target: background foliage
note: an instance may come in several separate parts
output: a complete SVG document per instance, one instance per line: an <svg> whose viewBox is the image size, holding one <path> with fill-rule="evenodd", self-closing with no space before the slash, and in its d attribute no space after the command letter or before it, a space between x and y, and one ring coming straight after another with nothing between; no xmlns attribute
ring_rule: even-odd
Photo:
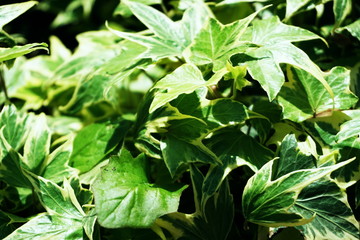
<svg viewBox="0 0 360 240"><path fill-rule="evenodd" d="M48 1L14 3L4 0L0 9L1 112L0 118L0 239L290 239L359 239L360 171L360 115L358 98L360 94L360 4L350 0L239 0L205 1L201 0L147 1L52 0Z"/></svg>

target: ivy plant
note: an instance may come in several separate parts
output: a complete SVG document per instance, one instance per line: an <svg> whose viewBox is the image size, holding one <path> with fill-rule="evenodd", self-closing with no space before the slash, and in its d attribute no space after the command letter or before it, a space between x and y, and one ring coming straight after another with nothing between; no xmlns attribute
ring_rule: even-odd
<svg viewBox="0 0 360 240"><path fill-rule="evenodd" d="M193 0L163 1L123 0L113 10L115 15L134 23L134 28L111 21L104 23L104 28L81 33L77 36L78 46L75 50L68 49L57 36L49 36L49 46L44 43L20 44L15 36L4 31L2 27L37 4L31 1L0 6L1 113L0 118L0 238L5 239L198 239L215 240L238 239L270 240L285 239L359 239L360 171L360 73L360 23L357 18L360 6L356 1L344 0L322 1L300 0L235 0L213 1ZM61 26L76 20L76 8L83 7L80 17L94 11L95 1L74 1L67 6L68 11L60 11L53 24ZM50 2L38 5L44 11L52 6ZM36 55L23 56L36 50Z"/></svg>

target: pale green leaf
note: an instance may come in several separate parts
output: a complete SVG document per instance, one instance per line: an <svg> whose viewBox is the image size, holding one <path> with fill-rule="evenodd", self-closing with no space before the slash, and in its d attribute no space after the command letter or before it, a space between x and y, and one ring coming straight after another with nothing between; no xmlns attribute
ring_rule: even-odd
<svg viewBox="0 0 360 240"><path fill-rule="evenodd" d="M49 153L51 136L49 127L48 127L45 114L41 114L33 119L32 126L30 130L24 146L24 150L23 159L24 163L26 164L30 171L36 174L40 174L44 167L43 165Z"/></svg>
<svg viewBox="0 0 360 240"><path fill-rule="evenodd" d="M335 23L334 28L339 27L342 23L345 20L346 16L350 14L352 9L352 0L334 0L333 6L333 10L335 17Z"/></svg>
<svg viewBox="0 0 360 240"><path fill-rule="evenodd" d="M329 174L339 168L351 162L352 160L345 161L332 166L309 169L302 169L290 172L276 179L272 179L274 165L275 163L284 159L280 159L276 160L273 160L264 165L254 176L249 179L245 187L242 204L245 218L249 221L260 225L276 227L281 226L296 226L305 224L311 222L314 216L304 216L300 213L290 209L294 204L300 192L307 186L317 180Z"/></svg>
<svg viewBox="0 0 360 240"><path fill-rule="evenodd" d="M291 209L297 212L308 218L316 214L315 218L310 223L296 227L309 239L323 240L332 239L344 239L355 240L360 238L359 229L359 224L355 218L347 200L347 197L344 191L339 188L335 183L329 180L324 179L319 181L318 181L311 184L302 190L297 199L295 204Z"/></svg>
<svg viewBox="0 0 360 240"><path fill-rule="evenodd" d="M318 116L325 111L330 111L334 109L341 110L351 108L359 99L349 90L350 80L350 72L346 68L340 67L335 67L325 74L325 79L333 91L335 103L327 90L318 80L308 73L300 69L292 68L289 69L288 74L289 83L285 83L279 95L279 102L282 106L284 110L284 118L299 122L316 115Z"/></svg>
<svg viewBox="0 0 360 240"><path fill-rule="evenodd" d="M31 219L29 222L28 222L17 229L3 240L25 240L32 239L36 240L51 239L61 239L84 240L82 224L81 220L65 218L60 216L52 216L45 214L41 214Z"/></svg>
<svg viewBox="0 0 360 240"><path fill-rule="evenodd" d="M248 47L246 43L239 42L239 39L255 16L256 16L260 10L245 18L227 25L222 24L217 20L211 17L208 23L200 32L194 40L189 49L189 51L185 53L185 57L188 61L198 65L202 65L212 63L214 64L214 71L217 71L226 66L226 63L229 57L235 53L243 51Z"/></svg>
<svg viewBox="0 0 360 240"><path fill-rule="evenodd" d="M111 151L122 142L125 136L130 125L130 122L124 120L120 122L94 123L89 125L83 128L76 136L74 140L73 146L73 150L69 161L69 165L77 169L82 173L86 172L90 170L102 160L106 158Z"/></svg>
<svg viewBox="0 0 360 240"><path fill-rule="evenodd" d="M322 38L307 30L298 27L282 24L276 15L275 16L270 18L262 20L255 20L252 27L248 30L243 39L254 43L262 47L258 49L251 49L241 58L235 61L232 60L233 64L238 65L246 65L248 60L250 63L249 72L255 80L259 81L264 89L266 90L270 101L274 99L284 81L284 78L281 73L279 63L285 63L293 65L303 69L311 74L322 83L331 96L333 97L333 93L330 87L323 77L323 73L317 65L310 60L306 53L292 45L291 42L303 41L317 39L322 39ZM272 76L272 79L268 80L267 76ZM261 61L258 63L251 61ZM267 65L269 67L263 67Z"/></svg>
<svg viewBox="0 0 360 240"><path fill-rule="evenodd" d="M22 46L15 46L11 48L0 48L0 62L2 62L16 58L20 56L22 56L37 50L46 50L47 52L47 44L43 43L33 43Z"/></svg>
<svg viewBox="0 0 360 240"><path fill-rule="evenodd" d="M30 116L19 111L18 111L14 105L5 105L2 110L0 116L0 127L4 129L2 131L4 137L13 149L18 150L22 147L24 143L28 133L30 120L31 118Z"/></svg>
<svg viewBox="0 0 360 240"><path fill-rule="evenodd" d="M125 16L123 17L128 17L132 15L132 13L128 6L127 7L127 2L129 1L133 2L137 2L148 5L160 4L161 2L161 0L128 0L126 1L121 1L119 5L116 8L114 12L115 15L119 14L120 15Z"/></svg>
<svg viewBox="0 0 360 240"><path fill-rule="evenodd" d="M184 49L188 46L204 24L211 13L203 3L192 4L192 6L186 10L181 21L175 22L159 11L153 8L143 4L129 1L127 4L133 13L143 24L147 26L154 36L143 36L139 34L122 32L111 29L111 31L120 37L130 40L147 47L147 51L141 56L144 58L151 58L155 60L167 57L181 56Z"/></svg>
<svg viewBox="0 0 360 240"><path fill-rule="evenodd" d="M337 137L337 141L343 141L347 139L352 137L356 137L359 138L360 130L360 119L354 119L343 123L340 127L340 132L338 132Z"/></svg>
<svg viewBox="0 0 360 240"><path fill-rule="evenodd" d="M33 177L32 182L42 204L49 214L69 219L74 219L81 220L85 214L80 205L75 195L74 189L72 188L67 180L64 180L64 188L59 187L58 185L53 182L42 177L38 176L37 178Z"/></svg>
<svg viewBox="0 0 360 240"><path fill-rule="evenodd" d="M143 154L134 159L126 149L122 149L120 156L115 156L110 159L109 164L102 168L102 172L99 176L97 180L93 185L96 207L95 207L100 225L108 228L131 227L150 227L158 217L171 212L175 212L178 207L180 195L184 188L180 188L175 186L171 188L164 188L158 185L149 183L146 170L146 160Z"/></svg>
<svg viewBox="0 0 360 240"><path fill-rule="evenodd" d="M313 0L287 0L286 3L286 18L288 19L292 16L300 9Z"/></svg>
<svg viewBox="0 0 360 240"><path fill-rule="evenodd" d="M204 80L201 72L195 65L189 64L184 64L173 72L169 74L154 85L153 89L159 89L154 95L154 99L150 107L149 112L151 113L155 111L155 110L178 97L181 94L190 93L201 87L208 86L216 84L227 71L228 70L223 70L219 71L212 76L212 78L207 81Z"/></svg>
<svg viewBox="0 0 360 240"><path fill-rule="evenodd" d="M2 29L4 25L5 25L25 12L36 4L38 3L35 1L30 1L26 2L13 4L4 5L0 6L0 29Z"/></svg>

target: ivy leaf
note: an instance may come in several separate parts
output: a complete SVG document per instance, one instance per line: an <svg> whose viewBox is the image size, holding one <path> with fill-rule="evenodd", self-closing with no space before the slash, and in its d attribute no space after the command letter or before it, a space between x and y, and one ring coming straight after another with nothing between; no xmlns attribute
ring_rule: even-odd
<svg viewBox="0 0 360 240"><path fill-rule="evenodd" d="M0 48L0 62L3 62L9 60L14 59L20 56L22 56L37 50L46 50L47 52L47 44L43 43L31 43L33 44L29 44L22 46L15 46L11 48Z"/></svg>
<svg viewBox="0 0 360 240"><path fill-rule="evenodd" d="M214 85L224 76L227 71L225 68L217 72L207 81L204 80L201 72L195 65L189 64L184 64L178 68L173 72L169 74L154 85L153 89L159 89L154 95L154 99L150 106L149 112L151 113L155 111L155 110L178 97L181 94L187 93L191 93L197 89L202 87Z"/></svg>
<svg viewBox="0 0 360 240"><path fill-rule="evenodd" d="M31 172L38 174L40 174L42 170L41 168L44 168L43 164L45 161L49 153L51 136L49 127L48 126L45 115L41 113L41 115L35 118L32 123L32 127L26 140L24 148L23 160Z"/></svg>
<svg viewBox="0 0 360 240"><path fill-rule="evenodd" d="M66 239L83 240L83 233L82 224L81 220L75 219L70 219L59 216L52 216L45 214L40 214L29 221L17 229L4 239L5 240L33 239Z"/></svg>
<svg viewBox="0 0 360 240"><path fill-rule="evenodd" d="M79 170L83 173L90 170L102 160L106 158L111 151L122 142L128 129L130 125L130 121L123 120L116 123L105 122L107 123L94 123L89 125L85 127L80 131L79 131L74 140L73 146L73 150L70 157L69 164L73 167Z"/></svg>
<svg viewBox="0 0 360 240"><path fill-rule="evenodd" d="M358 223L354 216L347 200L347 197L345 191L340 189L335 182L328 179L323 179L310 184L304 188L298 197L295 204L292 208L292 210L299 213L307 218L311 218L315 214L316 214L315 218L309 223L302 226L296 226L308 239L317 239L321 240L330 239L347 239L352 240L359 239L360 236Z"/></svg>
<svg viewBox="0 0 360 240"><path fill-rule="evenodd" d="M325 74L325 78L328 84L334 91L334 98L331 97L326 88L311 75L303 70L294 68L290 68L288 72L289 83L285 83L279 95L279 102L283 108L284 118L299 122L318 114L320 115L323 112L334 109L340 110L352 107L359 99L349 90L350 78L350 72L346 68L340 67L335 67Z"/></svg>
<svg viewBox="0 0 360 240"><path fill-rule="evenodd" d="M164 188L155 184L149 183L146 170L146 160L143 154L134 159L126 149L122 149L120 156L115 156L110 159L109 164L102 168L102 172L96 181L93 185L93 190L95 198L97 215L100 225L109 228L132 227L150 227L158 217L168 213L176 211L179 203L180 194L185 189L174 186L173 190L169 188Z"/></svg>
<svg viewBox="0 0 360 240"><path fill-rule="evenodd" d="M350 0L334 0L333 6L333 10L335 17L335 22L334 29L337 27L339 27L345 19L347 15L349 15L351 11L352 7L352 1Z"/></svg>
<svg viewBox="0 0 360 240"><path fill-rule="evenodd" d="M190 43L211 14L207 7L203 4L195 4L186 10L181 21L175 23L164 14L153 8L143 4L129 1L127 4L133 13L143 24L147 26L154 36L147 36L131 33L122 32L111 29L112 32L121 37L138 43L149 48L142 56L144 58L150 58L157 60L166 57L181 56L183 51Z"/></svg>
<svg viewBox="0 0 360 240"><path fill-rule="evenodd" d="M360 41L360 19L348 25L341 28L338 28L338 31L341 31L345 29L349 32L350 32L351 35L355 37Z"/></svg>
<svg viewBox="0 0 360 240"><path fill-rule="evenodd" d="M340 126L340 131L338 132L336 137L338 142L344 141L345 140L349 138L355 137L359 138L360 128L360 119L352 119L354 120L350 120L344 123Z"/></svg>
<svg viewBox="0 0 360 240"><path fill-rule="evenodd" d="M127 5L127 3L129 0L127 1L121 1L119 5L116 8L114 12L115 15L119 14L125 17L129 17L133 14L132 13L130 9ZM148 5L161 4L161 0L131 0L131 2L136 2Z"/></svg>
<svg viewBox="0 0 360 240"><path fill-rule="evenodd" d="M27 2L12 4L4 5L0 6L0 28L1 30L4 26L5 25L13 20L25 12L32 7L38 3L35 1L29 1Z"/></svg>
<svg viewBox="0 0 360 240"><path fill-rule="evenodd" d="M186 60L196 65L202 65L211 63L214 65L213 70L217 71L226 66L226 63L230 56L236 53L245 51L245 49L252 45L248 43L242 43L238 41L241 36L245 31L248 26L261 9L245 18L227 25L221 24L218 20L211 18L206 26L202 29L188 49L188 51L184 53Z"/></svg>
<svg viewBox="0 0 360 240"><path fill-rule="evenodd" d="M195 213L191 214L185 214L177 212L168 214L158 219L156 222L159 226L168 230L172 234L175 239L192 239L196 240L209 239L214 239L218 240L227 239L227 237L231 228L234 215L234 207L232 194L230 192L228 181L224 181L217 192L212 195L206 202L206 203L202 209L198 203L202 193L201 186L204 179L202 174L195 166L191 166L191 178L194 188L194 195L197 208Z"/></svg>
<svg viewBox="0 0 360 240"><path fill-rule="evenodd" d="M0 237L1 239L5 239L6 236L13 232L16 228L14 223L23 223L27 221L27 219L25 218L19 217L15 215L1 211L0 212Z"/></svg>
<svg viewBox="0 0 360 240"><path fill-rule="evenodd" d="M277 179L277 168L281 167L277 161L288 161L287 153L281 157L283 158L273 160L264 165L256 174L249 179L245 187L242 204L245 218L249 221L260 225L272 227L287 226L296 226L305 224L311 222L315 216L304 216L301 212L291 211L291 208L295 203L298 198L300 192L307 186L317 180L329 175L330 173L343 166L344 166L354 160L352 159L331 166L307 169L299 169L288 173L284 172L285 175L279 176ZM288 147L284 146L284 151ZM299 166L296 168L300 168L303 166Z"/></svg>
<svg viewBox="0 0 360 240"><path fill-rule="evenodd" d="M274 155L272 151L264 147L252 138L238 130L232 128L228 128L215 132L213 136L206 141L206 146L217 155L222 164L220 165L214 165L210 167L205 179L202 191L205 199L213 194L218 189L222 182L232 170L241 166L246 165L255 172L256 172L267 162L272 159Z"/></svg>
<svg viewBox="0 0 360 240"><path fill-rule="evenodd" d="M291 42L306 41L306 40L321 39L319 36L307 30L298 27L286 25L280 22L279 17L275 16L264 20L253 20L253 27L249 27L247 32L241 40L249 41L260 46L259 48L250 50L244 53L246 57L243 57L237 60L236 58L231 60L234 65L247 65L249 73L254 79L258 81L267 93L270 100L273 100L279 91L285 80L279 65L281 63L285 63L296 66L308 72L321 82L332 97L332 91L325 80L321 71L317 65L310 60L306 53L292 45ZM269 76L273 77L269 80L266 78ZM261 68L258 66L265 66Z"/></svg>

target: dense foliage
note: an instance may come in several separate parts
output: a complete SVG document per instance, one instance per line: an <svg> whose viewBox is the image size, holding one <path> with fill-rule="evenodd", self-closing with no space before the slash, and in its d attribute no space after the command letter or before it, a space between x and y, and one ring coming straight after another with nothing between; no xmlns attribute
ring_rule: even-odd
<svg viewBox="0 0 360 240"><path fill-rule="evenodd" d="M360 4L350 0L225 0L221 1L185 0L170 1L152 0L125 0L113 6L112 13L99 29L84 31L93 25L90 17L103 8L97 8L97 1L67 1L54 0L37 3L33 1L0 6L0 59L1 63L0 165L0 239L31 239L217 239L316 239L359 239L360 171L360 32ZM73 50L66 47L59 39L65 36L49 36L49 43L26 43L27 36L19 36L3 27L34 6L35 11L56 15L51 24L52 29L84 25L83 33L77 35L78 46ZM31 27L31 21L21 25Z"/></svg>

